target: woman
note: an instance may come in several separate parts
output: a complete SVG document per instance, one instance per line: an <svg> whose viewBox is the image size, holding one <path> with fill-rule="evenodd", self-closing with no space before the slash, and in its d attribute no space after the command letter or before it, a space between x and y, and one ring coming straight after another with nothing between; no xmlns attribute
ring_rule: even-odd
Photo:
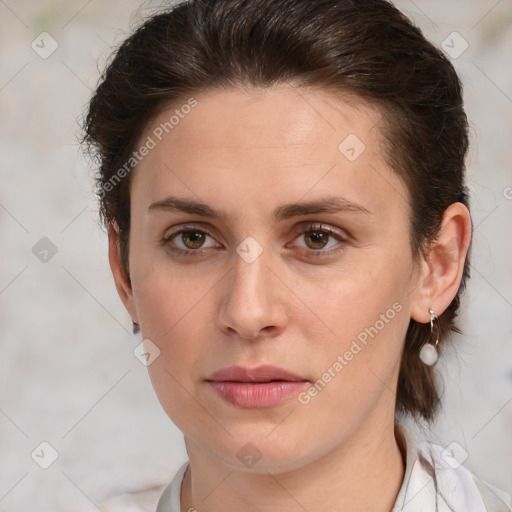
<svg viewBox="0 0 512 512"><path fill-rule="evenodd" d="M476 477L451 457L451 449L417 441L399 420L404 415L432 422L440 405L434 366L455 325L461 295L468 275L471 222L464 176L468 139L461 85L452 65L398 10L385 0L205 0L185 2L150 19L121 45L90 102L84 140L99 160L98 194L109 237L109 258L118 293L145 341L143 353L155 391L167 415L184 433L188 458L160 498L156 512L250 510L258 511L335 510L480 512L510 510L511 497Z"/></svg>

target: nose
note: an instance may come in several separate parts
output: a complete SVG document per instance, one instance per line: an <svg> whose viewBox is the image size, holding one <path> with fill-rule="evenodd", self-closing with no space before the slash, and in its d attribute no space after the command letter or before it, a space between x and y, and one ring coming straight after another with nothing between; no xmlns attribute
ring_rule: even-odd
<svg viewBox="0 0 512 512"><path fill-rule="evenodd" d="M286 327L288 319L284 302L286 288L269 265L271 263L264 252L256 260L249 263L239 256L235 256L234 268L229 272L222 290L222 302L218 317L218 323L221 330L230 336L237 336L246 340L254 340L264 337L274 337L280 335Z"/></svg>

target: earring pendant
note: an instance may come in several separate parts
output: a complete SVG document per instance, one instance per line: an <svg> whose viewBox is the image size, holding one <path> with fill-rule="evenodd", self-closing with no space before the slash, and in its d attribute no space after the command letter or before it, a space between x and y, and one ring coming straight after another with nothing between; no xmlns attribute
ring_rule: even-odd
<svg viewBox="0 0 512 512"><path fill-rule="evenodd" d="M425 343L421 348L419 354L420 359L425 365L430 366L435 365L438 360L438 354L437 347L439 340L438 331L436 337L435 345L431 343ZM434 326L434 322L436 318L433 309L428 309L431 316L430 322L431 330L431 336L433 336Z"/></svg>

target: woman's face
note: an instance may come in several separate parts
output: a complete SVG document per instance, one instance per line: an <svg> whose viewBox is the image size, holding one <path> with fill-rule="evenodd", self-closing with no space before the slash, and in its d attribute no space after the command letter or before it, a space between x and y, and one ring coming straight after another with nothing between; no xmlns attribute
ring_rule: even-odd
<svg viewBox="0 0 512 512"><path fill-rule="evenodd" d="M396 385L402 348L420 278L409 247L409 209L407 188L384 161L378 111L362 103L346 103L324 92L281 87L250 93L239 90L205 92L160 114L139 141L149 149L134 172L131 188L131 220L129 264L132 289L125 302L153 353L161 352L147 368L159 400L170 418L184 432L187 443L230 466L259 472L291 470L340 448L354 435L379 435L385 425L393 424ZM300 382L262 384L274 374L254 377L260 384L225 382L236 377L222 377L213 385L213 373L236 365L251 369L268 364L294 373ZM202 208L185 208L185 203L203 204Z"/></svg>

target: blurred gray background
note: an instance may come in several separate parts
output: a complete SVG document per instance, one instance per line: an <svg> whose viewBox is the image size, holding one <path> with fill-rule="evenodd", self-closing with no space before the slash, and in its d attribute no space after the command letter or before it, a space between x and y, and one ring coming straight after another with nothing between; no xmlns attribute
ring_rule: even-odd
<svg viewBox="0 0 512 512"><path fill-rule="evenodd" d="M186 459L182 435L165 415L152 391L146 369L132 353L141 337L132 335L130 320L117 296L107 262L107 236L99 224L93 192L92 169L78 151L79 120L113 45L118 44L141 18L154 10L161 2L80 0L56 1L0 0L0 332L0 510L4 512L58 510L151 510L161 489ZM512 493L512 0L401 0L395 3L423 29L428 38L450 55L464 83L467 112L471 122L472 147L468 164L474 234L471 276L460 322L465 335L454 337L454 348L439 365L444 381L444 409L429 438L454 449L466 466L491 483ZM123 493L131 493L140 507L134 505Z"/></svg>

